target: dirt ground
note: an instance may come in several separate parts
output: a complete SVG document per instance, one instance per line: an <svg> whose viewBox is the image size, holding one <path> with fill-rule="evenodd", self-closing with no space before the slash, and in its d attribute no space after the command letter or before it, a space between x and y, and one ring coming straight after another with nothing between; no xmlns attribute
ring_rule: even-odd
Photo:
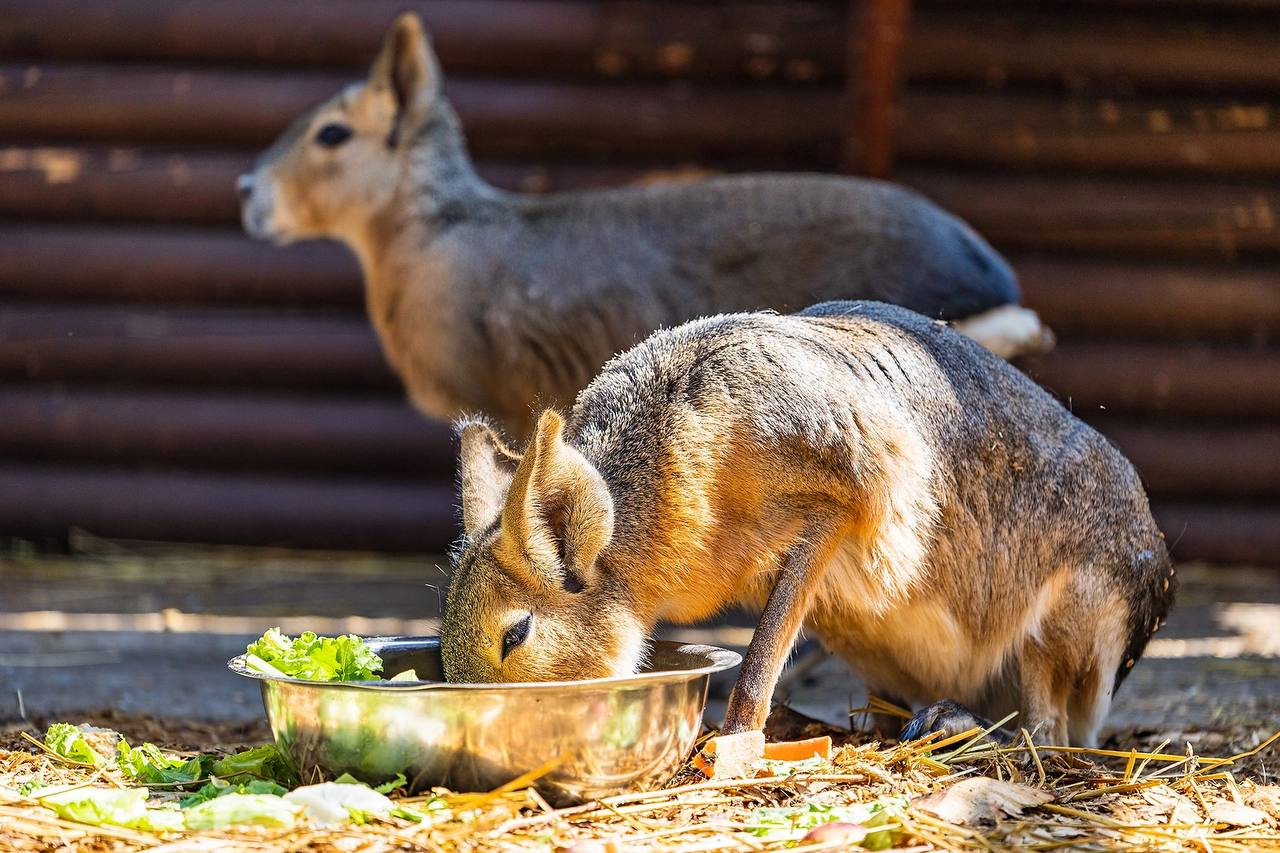
<svg viewBox="0 0 1280 853"><path fill-rule="evenodd" d="M105 716L124 728L144 725L157 740L167 724L156 720L211 720L220 738L262 738L262 707L254 685L227 672L225 662L267 627L367 634L430 633L439 613L445 561L439 556L398 557L227 549L181 549L89 542L73 557L11 555L0 560L0 724ZM1280 570L1194 565L1181 565L1182 590L1178 608L1119 693L1109 724L1118 738L1169 736L1176 743L1187 739L1206 752L1230 732L1280 730ZM789 704L804 714L841 726L866 698L859 684L840 661L822 655L812 645L801 648L779 691ZM666 629L668 637L743 648L750 637L750 617L735 613L715 625ZM725 678L713 685L709 719L718 715L730 683Z"/></svg>

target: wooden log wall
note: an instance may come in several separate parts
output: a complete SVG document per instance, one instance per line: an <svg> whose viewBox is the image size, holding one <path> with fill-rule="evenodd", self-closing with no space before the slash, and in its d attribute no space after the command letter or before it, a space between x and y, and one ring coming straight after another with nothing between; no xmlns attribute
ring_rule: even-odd
<svg viewBox="0 0 1280 853"><path fill-rule="evenodd" d="M616 184L667 168L838 170L847 153L848 91L850 4L844 0L422 0L0 0L0 535L56 541L75 526L103 536L360 548L441 549L453 534L450 436L409 411L365 320L358 273L344 249L319 243L280 249L249 241L239 233L233 178L300 111L365 71L389 19L407 5L427 19L482 174L503 187L533 191ZM1280 563L1280 65L1280 0L1123 0L966 2L917 0L902 50L892 174L965 217L1015 261L1030 304L1059 332L1059 349L1026 369L1135 458L1179 558Z"/></svg>

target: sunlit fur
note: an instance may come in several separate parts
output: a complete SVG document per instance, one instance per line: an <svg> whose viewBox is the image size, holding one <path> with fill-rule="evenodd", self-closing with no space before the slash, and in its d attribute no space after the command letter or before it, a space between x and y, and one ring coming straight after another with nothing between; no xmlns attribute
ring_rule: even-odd
<svg viewBox="0 0 1280 853"><path fill-rule="evenodd" d="M363 270L368 311L389 361L421 411L441 419L481 410L502 424L510 438L526 441L538 405L567 407L607 360L653 332L709 313L767 309L789 311L829 299L867 298L900 304L936 319L957 320L978 315L972 334L1009 356L1044 348L1050 340L1034 312L1022 308L998 322L986 314L1019 301L1017 282L1005 260L967 226L914 192L886 183L831 175L761 174L655 181L618 189L538 195L500 192L480 178L470 163L458 118L443 93L440 70L417 17L410 12L396 19L366 81L352 85L301 119L260 159L245 183L244 223L249 234L281 242L318 237L339 239L354 251ZM330 149L316 142L316 132L331 122L353 130L350 141Z"/></svg>
<svg viewBox="0 0 1280 853"><path fill-rule="evenodd" d="M448 680L472 682L573 680L636 672L643 662L647 629L622 602L626 592L619 580L598 563L598 556L613 534L613 505L604 482L588 462L562 439L563 421L553 411L544 416L525 455L516 458L482 420L460 424L464 522L468 543L457 561L442 628L445 673ZM532 629L526 641L503 659L502 639L507 629L532 612Z"/></svg>
<svg viewBox="0 0 1280 853"><path fill-rule="evenodd" d="M739 602L765 609L757 634L781 638L745 664L729 712L738 729L762 724L775 678L796 633L804 625L864 675L873 691L917 709L948 697L994 717L1020 710L1019 723L1040 739L1092 743L1118 685L1169 608L1172 569L1134 469L1115 448L1013 368L948 328L901 309L875 303L833 303L790 316L753 314L712 317L657 334L612 361L579 397L567 422L548 409L518 466L485 423L464 423L461 483L467 537L449 595L442 640L448 677L469 680L581 677L632 671L634 641L662 620L691 623ZM546 626L501 665L501 632L526 611ZM784 572L802 571L804 581L777 607ZM566 571L583 579L582 592L565 591Z"/></svg>

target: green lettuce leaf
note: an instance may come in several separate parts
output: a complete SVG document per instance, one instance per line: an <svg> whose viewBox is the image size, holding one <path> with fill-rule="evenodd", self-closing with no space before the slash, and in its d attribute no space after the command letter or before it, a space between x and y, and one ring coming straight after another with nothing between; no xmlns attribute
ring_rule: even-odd
<svg viewBox="0 0 1280 853"><path fill-rule="evenodd" d="M247 667L263 674L323 682L376 680L383 667L380 657L369 648L362 639L354 635L345 635L333 638L318 637L314 632L304 632L296 638L287 637L277 628L271 628L247 647L245 658Z"/></svg>
<svg viewBox="0 0 1280 853"><path fill-rule="evenodd" d="M372 787L375 792L386 795L406 785L407 780L403 773L397 773L393 779L379 785Z"/></svg>
<svg viewBox="0 0 1280 853"><path fill-rule="evenodd" d="M73 725L65 723L55 723L49 727L44 738L44 745L58 755L73 761L96 765L103 763L105 759L89 746L81 730Z"/></svg>
<svg viewBox="0 0 1280 853"><path fill-rule="evenodd" d="M280 828L292 828L296 822L297 810L295 806L278 796L266 794L228 793L203 802L185 810L186 827L193 830L211 829L234 825L253 825Z"/></svg>
<svg viewBox="0 0 1280 853"><path fill-rule="evenodd" d="M151 742L133 748L123 738L118 745L117 765L122 772L145 784L166 783L188 787L215 777L225 782L246 783L256 779L269 781L278 785L291 786L298 784L296 777L274 744L261 746L228 756L202 755L187 759L165 753Z"/></svg>
<svg viewBox="0 0 1280 853"><path fill-rule="evenodd" d="M137 747L132 747L122 738L117 747L117 765L122 772L145 784L174 784L189 785L200 781L208 776L206 765L211 759L207 756L199 756L188 759L166 754L152 743L144 743Z"/></svg>
<svg viewBox="0 0 1280 853"><path fill-rule="evenodd" d="M247 782L235 784L217 778L213 778L197 791L182 798L180 804L182 808L187 809L212 799L230 794L248 794L280 796L287 792L286 788L272 781L261 779L254 779Z"/></svg>
<svg viewBox="0 0 1280 853"><path fill-rule="evenodd" d="M64 819L91 825L112 825L147 831L180 831L185 825L182 812L167 808L147 808L148 791L144 788L112 789L82 787L40 796L39 801Z"/></svg>
<svg viewBox="0 0 1280 853"><path fill-rule="evenodd" d="M227 781L246 781L251 778L267 780L289 787L297 785L298 779L276 746L268 744L214 760L208 766L208 775L220 778Z"/></svg>

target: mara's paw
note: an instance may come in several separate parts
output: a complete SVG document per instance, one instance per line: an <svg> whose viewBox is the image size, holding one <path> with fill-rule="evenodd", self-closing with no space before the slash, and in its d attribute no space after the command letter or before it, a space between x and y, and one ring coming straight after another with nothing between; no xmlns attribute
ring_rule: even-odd
<svg viewBox="0 0 1280 853"><path fill-rule="evenodd" d="M930 705L915 713L903 728L898 739L903 742L916 740L935 732L941 732L947 737L960 734L975 728L986 730L992 726L991 722L977 715L958 703L950 700L941 700ZM1004 731L995 730L990 737L1000 741L1007 740Z"/></svg>

